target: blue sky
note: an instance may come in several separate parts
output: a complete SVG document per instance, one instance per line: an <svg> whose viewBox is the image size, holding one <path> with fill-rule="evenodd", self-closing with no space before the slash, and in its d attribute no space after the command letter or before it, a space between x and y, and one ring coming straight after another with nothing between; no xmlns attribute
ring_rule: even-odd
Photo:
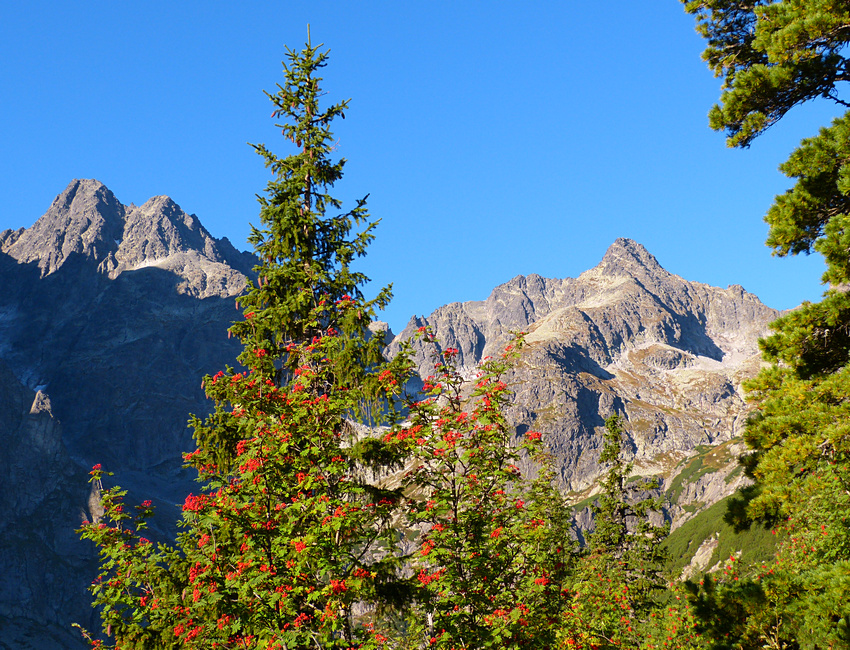
<svg viewBox="0 0 850 650"><path fill-rule="evenodd" d="M773 197L791 184L776 169L798 143L839 113L829 104L803 106L744 151L726 149L723 135L708 130L706 117L720 86L699 57L704 46L677 0L586 2L278 2L0 2L0 197L0 229L31 226L72 178L95 178L106 184L125 205L166 193L215 234L243 247L269 174L247 142L263 142L282 156L288 152L262 92L280 82L284 47L301 48L310 22L313 41L332 49L324 84L329 100L352 98L346 121L335 124L340 154L349 160L336 194L348 203L368 193L372 217L381 219L376 241L360 266L378 284L394 283L395 302L382 317L398 332L413 314L427 314L446 302L485 299L493 287L521 273L570 278L595 265L616 237L639 240L671 273L722 287L736 282L774 308L788 308L820 296L821 257L779 259L764 246L767 228L762 219Z"/></svg>

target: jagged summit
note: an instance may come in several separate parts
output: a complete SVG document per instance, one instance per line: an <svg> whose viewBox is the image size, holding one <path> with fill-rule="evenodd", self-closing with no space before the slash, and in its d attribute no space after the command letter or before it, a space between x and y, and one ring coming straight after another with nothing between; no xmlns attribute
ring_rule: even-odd
<svg viewBox="0 0 850 650"><path fill-rule="evenodd" d="M155 196L140 206L124 206L104 184L93 179L75 179L55 199L46 213L29 229L0 233L0 250L21 263L37 263L43 277L55 272L75 253L94 264L100 272L113 279L124 272L150 267L159 267L181 276L184 281L178 285L178 291L200 297L232 295L241 290L254 262L251 255L237 251L227 240L219 240L211 236L196 217L185 212L169 196Z"/></svg>
<svg viewBox="0 0 850 650"><path fill-rule="evenodd" d="M526 331L526 346L507 380L517 393L510 411L513 422L547 432L565 486L583 491L598 475L598 433L607 415L616 412L625 415L637 464L655 468L670 451L688 455L697 445L718 443L739 435L746 415L740 383L759 368L758 338L779 314L739 287L724 289L689 281L666 271L641 244L621 237L610 246L598 265L575 278L547 279L536 275L518 276L494 289L486 300L444 305L425 318L414 318L389 346L393 352L422 325L430 326L442 348L456 348L462 372L472 376L483 357L499 355L514 331ZM413 342L414 362L422 378L433 372L432 350L420 341Z"/></svg>
<svg viewBox="0 0 850 650"><path fill-rule="evenodd" d="M177 254L195 252L214 262L225 262L225 255L219 250L218 241L212 237L195 216L187 214L169 196L157 196L150 199L141 206L128 208L123 231L123 236L115 258L121 270L133 268L142 264L151 264Z"/></svg>
<svg viewBox="0 0 850 650"><path fill-rule="evenodd" d="M624 238L618 238L609 247L600 262L597 266L583 273L580 277L585 278L604 276L611 278L630 278L644 281L657 282L666 280L672 276L643 245L630 239Z"/></svg>
<svg viewBox="0 0 850 650"><path fill-rule="evenodd" d="M667 275L668 273L657 260L643 245L628 238L617 238L607 250L598 266L612 271L625 271L632 270L636 266L654 272L660 272Z"/></svg>
<svg viewBox="0 0 850 650"><path fill-rule="evenodd" d="M429 318L414 318L397 338L395 346L422 325L441 323L447 334L447 345L458 348L463 363L471 368L485 356L495 354L513 331L528 331L530 341L553 340L590 328L596 344L590 352L595 362L604 366L614 362L627 350L654 342L686 349L690 353L719 359L730 346L716 346L711 339L714 332L749 330L752 321L758 322L757 329L776 315L753 296L741 291L725 290L686 280L667 271L643 245L628 238L618 238L611 244L598 264L575 278L544 278L535 274L518 276L495 288L486 300L452 304L439 308ZM749 353L756 353L755 340L745 337L751 343Z"/></svg>
<svg viewBox="0 0 850 650"><path fill-rule="evenodd" d="M43 276L49 274L60 267L67 258L75 253L91 259L102 259L117 248L116 240L120 239L123 228L125 209L110 190L97 180L75 179L55 198L47 212L39 218L31 228L12 233L5 231L1 250L22 263L37 262Z"/></svg>

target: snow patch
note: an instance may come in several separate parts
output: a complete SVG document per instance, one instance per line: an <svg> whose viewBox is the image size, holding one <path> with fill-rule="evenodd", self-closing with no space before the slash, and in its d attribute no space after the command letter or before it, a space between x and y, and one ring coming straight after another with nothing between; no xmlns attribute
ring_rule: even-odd
<svg viewBox="0 0 850 650"><path fill-rule="evenodd" d="M149 258L125 269L128 271L133 271L151 267L164 268L174 256L170 255L162 258Z"/></svg>

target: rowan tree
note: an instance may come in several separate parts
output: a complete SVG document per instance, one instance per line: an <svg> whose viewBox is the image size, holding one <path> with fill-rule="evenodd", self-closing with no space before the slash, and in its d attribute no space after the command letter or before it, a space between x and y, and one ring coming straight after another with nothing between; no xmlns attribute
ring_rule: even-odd
<svg viewBox="0 0 850 650"><path fill-rule="evenodd" d="M570 529L569 510L554 485L549 460L543 450L541 432L529 431L517 437L502 413L511 393L502 376L516 356L521 339L510 344L503 357L486 361L480 368L470 392L455 365L457 350L449 347L437 354L434 375L424 379L424 396L410 403L411 418L405 425L390 431L386 436L407 445L412 465L407 473L411 495L411 526L420 532L411 564L421 591L409 622L408 635L421 646L445 649L552 647L563 602L562 587L572 565L574 545ZM537 467L533 480L520 470L521 463ZM422 335L432 338L424 327Z"/></svg>

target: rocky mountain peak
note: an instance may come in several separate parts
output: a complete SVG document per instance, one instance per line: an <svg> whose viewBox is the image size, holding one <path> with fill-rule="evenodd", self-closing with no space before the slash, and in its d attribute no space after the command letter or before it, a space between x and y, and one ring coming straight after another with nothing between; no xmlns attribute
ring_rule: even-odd
<svg viewBox="0 0 850 650"><path fill-rule="evenodd" d="M253 257L238 251L228 242L212 237L195 215L188 214L168 196L155 196L140 206L123 206L109 189L97 180L76 179L55 199L48 210L30 229L0 233L0 250L21 263L37 263L43 277L55 272L74 254L93 264L101 274L113 279L122 273L149 267L161 268L183 279L177 286L178 291L202 297L232 295L240 292L253 265Z"/></svg>
<svg viewBox="0 0 850 650"><path fill-rule="evenodd" d="M624 238L618 238L610 246L597 266L584 273L579 277L600 276L626 277L640 280L649 279L656 281L667 279L672 275L662 267L657 260L643 245L630 239Z"/></svg>
<svg viewBox="0 0 850 650"><path fill-rule="evenodd" d="M195 216L187 214L169 196L157 196L148 200L142 206L128 208L121 244L115 259L126 267L161 260L175 254L194 251L215 262L222 262L222 257L214 239Z"/></svg>
<svg viewBox="0 0 850 650"><path fill-rule="evenodd" d="M389 347L393 352L422 325L430 326L441 346L456 348L461 371L472 377L483 356L499 354L513 330L525 330L527 344L509 378L516 391L511 414L513 423L543 430L558 461L564 486L578 491L590 486L599 473L597 461L604 418L615 411L626 416L635 460L649 467L669 451L688 455L699 445L727 441L740 434L746 411L740 382L754 373L759 363L757 340L778 313L738 287L722 289L686 280L665 270L642 245L623 237L613 242L598 265L575 278L548 279L533 275L518 277L496 288L487 300L445 305L426 318L413 319ZM433 372L432 350L425 343L415 342L413 360L422 378Z"/></svg>
<svg viewBox="0 0 850 650"><path fill-rule="evenodd" d="M181 453L195 448L185 421L191 412L203 417L212 409L201 388L200 377L236 363L240 342L227 338L226 329L238 315L232 297L243 290L254 259L209 234L194 215L188 215L169 197L157 196L140 206L124 206L101 182L77 179L67 186L32 227L0 232L0 380L0 534L3 540L0 559L5 578L0 589L0 648L39 650L84 647L81 636L70 627L71 621L89 622L93 611L85 586L93 576L94 550L74 533L84 518L91 520L102 514L98 492L87 485L88 467L98 462L114 471L131 493L153 501L166 510L192 489L192 479L181 467ZM173 538L175 531L151 531Z"/></svg>
<svg viewBox="0 0 850 650"><path fill-rule="evenodd" d="M4 240L3 251L22 263L37 262L43 276L52 273L74 254L97 260L104 258L112 251L116 250L123 228L125 209L110 190L97 180L85 179L75 179L55 198L47 212L38 219L34 225L17 236Z"/></svg>

